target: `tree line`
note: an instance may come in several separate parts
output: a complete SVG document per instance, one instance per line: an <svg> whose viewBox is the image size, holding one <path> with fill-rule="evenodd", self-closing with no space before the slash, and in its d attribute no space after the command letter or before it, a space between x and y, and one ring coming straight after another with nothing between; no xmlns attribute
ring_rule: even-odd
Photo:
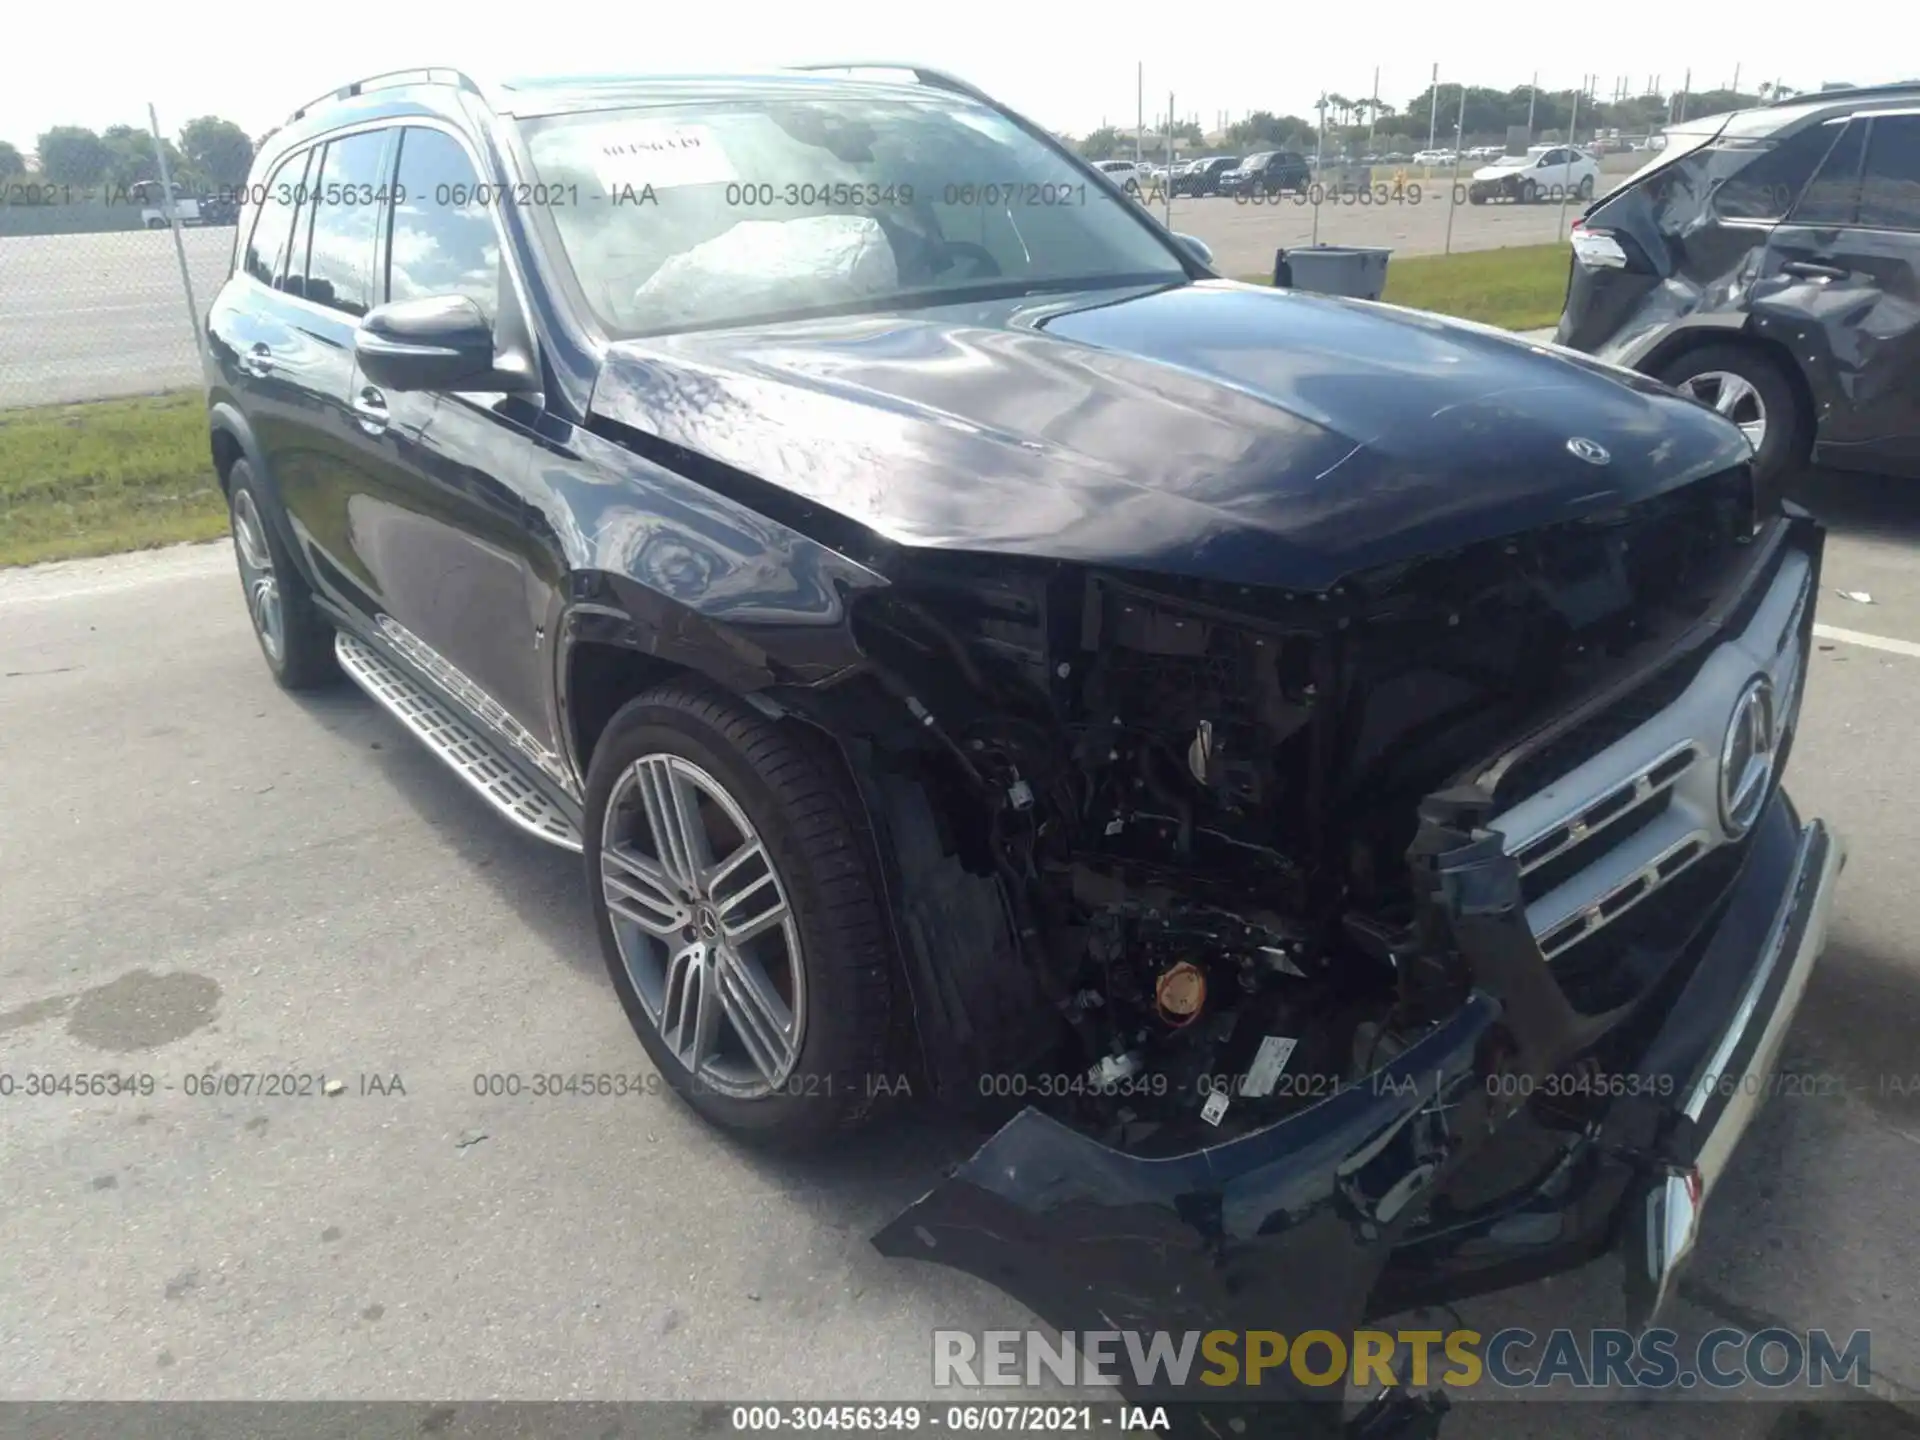
<svg viewBox="0 0 1920 1440"><path fill-rule="evenodd" d="M0 179L31 174L44 182L84 191L99 187L114 191L161 178L152 135L146 128L120 124L98 132L80 126L54 126L37 138L33 165L13 144L0 140ZM236 190L245 184L257 145L238 124L210 114L187 121L176 139L163 139L169 173L181 190L196 193Z"/></svg>
<svg viewBox="0 0 1920 1440"><path fill-rule="evenodd" d="M1505 143L1509 128L1531 125L1534 136L1548 140L1577 140L1574 101L1578 97L1577 127L1580 137L1611 129L1632 136L1646 136L1670 124L1676 113L1699 116L1746 108L1800 92L1769 82L1751 94L1722 88L1680 95L1646 94L1615 102L1569 89L1554 91L1524 85L1507 90L1472 85L1465 87L1464 125L1460 84L1431 85L1398 109L1388 101L1330 93L1324 96L1326 149L1333 153L1371 148L1391 150L1426 147L1429 132L1440 145L1452 145L1459 128L1466 144ZM1272 148L1312 153L1321 140L1320 119L1261 110L1233 123L1220 136L1221 150L1243 153ZM1089 160L1132 156L1135 140L1132 129L1108 125L1072 142ZM1182 121L1171 128L1176 151L1188 153L1207 142L1196 123ZM1149 121L1143 147L1151 156L1164 149L1166 129Z"/></svg>
<svg viewBox="0 0 1920 1440"><path fill-rule="evenodd" d="M0 140L0 179L36 172L42 180L79 189L120 188L159 178L151 134L140 126L114 125L99 133L77 126L55 126L37 137L37 168L14 145ZM1424 145L1430 129L1440 143L1451 144L1462 116L1461 86L1443 84L1436 90L1430 86L1398 109L1386 101L1331 93L1324 97L1327 147L1337 152L1367 145L1391 150ZM234 122L210 115L187 121L177 140L165 140L169 170L184 190L202 192L243 187L258 143ZM1534 135L1555 140L1573 138L1575 90L1465 88L1464 133L1466 144L1504 143L1509 127L1532 124ZM1618 102L1580 95L1578 129L1585 135L1610 129L1637 136L1655 132L1671 120L1680 97L1648 93ZM1221 136L1222 149L1239 152L1267 149L1315 150L1320 138L1319 120L1261 110L1233 123ZM1752 94L1719 88L1684 96L1685 114L1707 115L1786 98L1798 92L1769 82ZM1091 160L1132 155L1134 132L1109 124L1081 138L1061 136ZM1183 120L1170 128L1176 150L1189 154L1207 142L1198 124ZM1165 144L1165 128L1150 126L1146 148L1155 152Z"/></svg>

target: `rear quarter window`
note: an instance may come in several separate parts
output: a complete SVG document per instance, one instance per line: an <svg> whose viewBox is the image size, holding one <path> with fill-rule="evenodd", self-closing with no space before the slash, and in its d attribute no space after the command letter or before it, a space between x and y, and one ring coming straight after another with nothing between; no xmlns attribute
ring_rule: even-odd
<svg viewBox="0 0 1920 1440"><path fill-rule="evenodd" d="M1893 115L1874 118L1869 139L1860 195L1859 224L1866 227L1920 232L1920 115Z"/></svg>
<svg viewBox="0 0 1920 1440"><path fill-rule="evenodd" d="M1843 127L1844 120L1807 127L1778 142L1708 147L1693 159L1724 176L1712 188L1712 207L1718 218L1772 222L1784 217L1807 187Z"/></svg>

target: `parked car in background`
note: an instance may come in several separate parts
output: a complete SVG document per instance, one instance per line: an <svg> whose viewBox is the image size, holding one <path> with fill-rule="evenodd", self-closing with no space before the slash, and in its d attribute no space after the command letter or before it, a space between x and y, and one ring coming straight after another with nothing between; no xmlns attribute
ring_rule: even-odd
<svg viewBox="0 0 1920 1440"><path fill-rule="evenodd" d="M1412 156L1412 164L1432 168L1453 166L1458 158L1456 152L1446 149L1430 149L1417 152Z"/></svg>
<svg viewBox="0 0 1920 1440"><path fill-rule="evenodd" d="M1143 165L1130 160L1111 159L1095 162L1097 168L1108 175L1118 185L1131 196L1138 197L1143 184L1148 183L1150 178Z"/></svg>
<svg viewBox="0 0 1920 1440"><path fill-rule="evenodd" d="M1569 197L1583 202L1593 199L1601 172L1598 160L1576 147L1561 145L1535 145L1522 155L1507 155L1488 166L1474 170L1467 185L1467 197L1472 204L1483 204L1493 200L1509 200L1526 203Z"/></svg>
<svg viewBox="0 0 1920 1440"><path fill-rule="evenodd" d="M1273 196L1286 191L1304 190L1311 182L1311 169L1305 157L1297 152L1281 150L1257 153L1247 157L1232 168L1221 173L1216 182L1220 193L1236 197Z"/></svg>
<svg viewBox="0 0 1920 1440"><path fill-rule="evenodd" d="M1660 377L1737 422L1754 446L1756 468L1765 483L1776 483L1801 462L1920 475L1920 84L1823 93L1673 126L1665 149L1580 219L1572 234L1574 260L1558 342Z"/></svg>
<svg viewBox="0 0 1920 1440"><path fill-rule="evenodd" d="M201 223L212 226L236 225L240 206L238 200L232 192L223 191L200 197L198 206Z"/></svg>
<svg viewBox="0 0 1920 1440"><path fill-rule="evenodd" d="M132 199L141 206L140 216L143 227L150 230L166 229L170 224L170 214L164 203L166 195L172 194L173 210L183 226L203 223L200 202L196 197L184 193L177 183L168 191L156 180L138 182L131 186L129 192Z"/></svg>
<svg viewBox="0 0 1920 1440"><path fill-rule="evenodd" d="M1199 197L1222 194L1222 178L1242 164L1242 158L1235 156L1213 156L1196 160L1184 168L1171 181L1171 192L1177 196Z"/></svg>

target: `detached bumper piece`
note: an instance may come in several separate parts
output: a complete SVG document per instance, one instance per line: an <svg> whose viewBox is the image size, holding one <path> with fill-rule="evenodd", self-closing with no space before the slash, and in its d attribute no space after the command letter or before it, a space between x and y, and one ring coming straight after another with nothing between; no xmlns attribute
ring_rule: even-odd
<svg viewBox="0 0 1920 1440"><path fill-rule="evenodd" d="M1666 1174L1650 1186L1641 1202L1639 1255L1628 1256L1627 1293L1630 1324L1644 1327L1659 1313L1695 1243L1706 1202L1768 1092L1789 1027L1826 938L1834 892L1846 856L1841 840L1817 819L1801 828L1790 879L1752 974L1719 1041L1685 1092L1677 1133L1666 1149Z"/></svg>

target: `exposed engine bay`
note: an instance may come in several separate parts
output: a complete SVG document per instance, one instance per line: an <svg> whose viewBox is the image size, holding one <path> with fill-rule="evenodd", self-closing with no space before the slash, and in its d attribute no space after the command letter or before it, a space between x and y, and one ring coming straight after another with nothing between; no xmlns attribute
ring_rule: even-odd
<svg viewBox="0 0 1920 1440"><path fill-rule="evenodd" d="M1143 1155L1189 1148L1256 1127L1363 1080L1456 1006L1466 987L1458 966L1420 944L1409 860L1421 800L1705 613L1753 523L1745 472L1732 472L1607 515L1353 577L1327 593L1283 594L1078 569L968 565L963 557L928 557L862 606L855 631L902 725L879 749L929 798L950 863L999 889L1013 952L943 933L947 968L968 971L955 988L981 1097L1049 1108L1106 1143ZM928 930L961 930L951 911Z"/></svg>

